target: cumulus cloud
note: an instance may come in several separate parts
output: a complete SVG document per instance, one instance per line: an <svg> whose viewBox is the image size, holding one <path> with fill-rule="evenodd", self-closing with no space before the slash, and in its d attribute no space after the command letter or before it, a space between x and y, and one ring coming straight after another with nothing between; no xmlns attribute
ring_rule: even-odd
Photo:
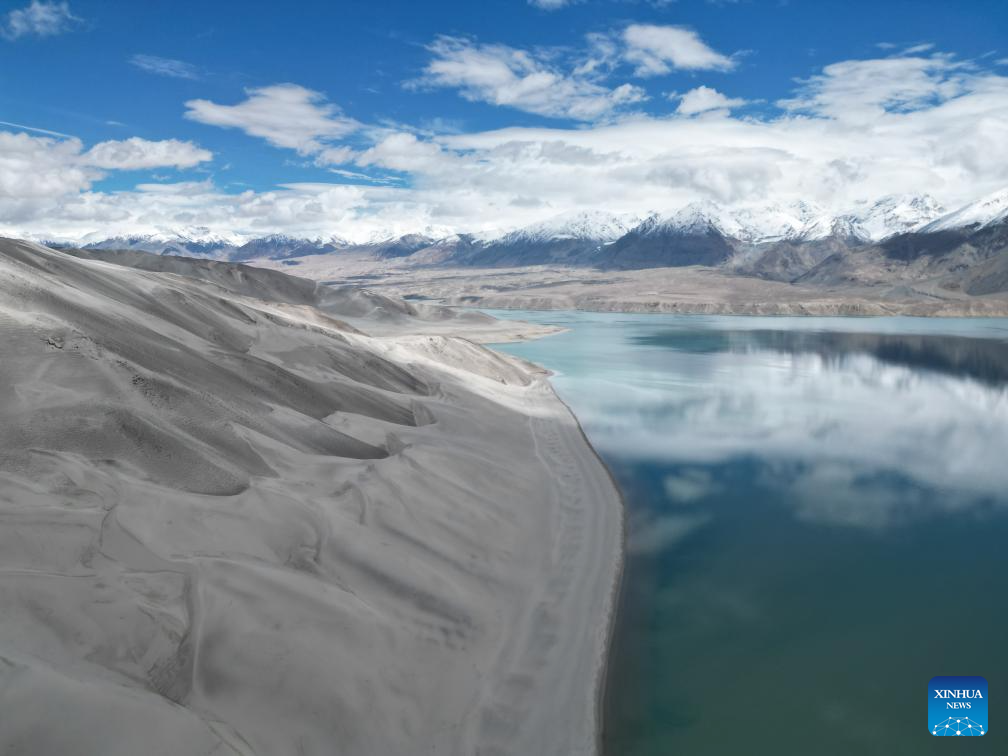
<svg viewBox="0 0 1008 756"><path fill-rule="evenodd" d="M34 137L24 133L0 132L0 198L27 200L44 197L59 197L87 189L100 175L94 168L81 162L80 157L82 145L77 139L60 140L44 137Z"/></svg>
<svg viewBox="0 0 1008 756"><path fill-rule="evenodd" d="M692 115L715 110L730 109L743 106L748 102L741 98L730 98L715 89L705 86L699 86L680 96L680 102L676 112L685 115Z"/></svg>
<svg viewBox="0 0 1008 756"><path fill-rule="evenodd" d="M109 170L129 170L164 167L187 168L212 159L212 154L189 142L175 140L151 141L138 138L100 143L85 151L82 141L75 138L34 137L24 133L0 132L0 197L24 202L42 198L59 201L88 189Z"/></svg>
<svg viewBox="0 0 1008 756"><path fill-rule="evenodd" d="M313 235L333 234L333 228L353 228L366 235L369 230L399 229L402 234L415 229L425 220L411 205L398 197L392 189L376 190L365 187L335 184L315 185L292 185L271 191L227 193L209 181L143 184L128 192L83 191L58 197L44 196L29 197L3 194L6 173L0 176L0 235L27 235L42 239L95 240L116 235L197 229L223 235L263 235L282 229Z"/></svg>
<svg viewBox="0 0 1008 756"><path fill-rule="evenodd" d="M413 198L443 222L474 230L488 218L506 226L535 221L559 212L603 207L617 212L671 209L702 198L732 205L752 203L767 197L782 200L807 199L841 212L856 203L892 193L920 191L924 186L950 208L1001 188L1005 182L1002 166L1008 161L1008 144L997 136L1008 127L1008 78L941 60L927 62L886 59L837 63L799 86L795 96L774 116L735 118L727 110L740 104L707 86L686 94L684 111L707 112L703 120L638 116L590 128L516 128L422 139L410 134L397 135L354 158L358 161L412 174ZM868 103L889 103L889 107L873 107L871 119L858 118L851 99L859 89ZM907 70L924 70L924 81L908 88Z"/></svg>
<svg viewBox="0 0 1008 756"><path fill-rule="evenodd" d="M354 162L363 167L375 165L392 170L422 174L430 174L446 169L457 162L437 144L428 140L422 140L412 133L400 132L390 134L369 149L353 156Z"/></svg>
<svg viewBox="0 0 1008 756"><path fill-rule="evenodd" d="M190 79L194 80L199 78L199 69L195 66L184 61L143 54L138 54L129 59L133 66L150 73L173 78Z"/></svg>
<svg viewBox="0 0 1008 756"><path fill-rule="evenodd" d="M618 32L587 34L587 49L579 53L552 51L531 52L499 44L479 44L470 39L444 36L427 47L434 57L425 68L422 76L406 85L415 89L440 87L457 89L465 99L513 108L549 117L594 121L625 111L627 106L649 99L641 87L628 83L611 86L607 80L620 65L629 63L640 78L669 73L674 69L728 71L736 65L733 60L707 46L694 31L682 27L633 24Z"/></svg>
<svg viewBox="0 0 1008 756"><path fill-rule="evenodd" d="M82 161L88 165L103 169L116 170L134 170L161 167L189 168L212 159L212 153L189 142L172 139L159 141L151 141L133 137L123 140L115 140L98 143L81 156Z"/></svg>
<svg viewBox="0 0 1008 756"><path fill-rule="evenodd" d="M68 2L46 2L42 0L33 0L28 6L10 11L0 26L0 34L11 41L21 37L30 36L43 37L56 35L69 31L82 20L71 13Z"/></svg>
<svg viewBox="0 0 1008 756"><path fill-rule="evenodd" d="M695 31L684 27L643 24L631 24L624 29L622 37L626 47L623 58L636 66L635 74L644 77L668 74L672 69L729 71L735 67L735 61L708 46Z"/></svg>
<svg viewBox="0 0 1008 756"><path fill-rule="evenodd" d="M434 57L426 67L421 78L408 84L414 88L441 87L457 89L465 99L514 108L539 115L589 121L597 119L623 106L642 101L646 96L642 89L627 83L610 88L589 77L588 72L582 68L568 74L529 52L502 45L479 45L467 39L454 37L441 37L428 47Z"/></svg>
<svg viewBox="0 0 1008 756"><path fill-rule="evenodd" d="M157 202L150 192L96 193L89 188L104 162L77 143L7 134L0 143L0 183L7 199L0 212L7 234L18 228L38 233L82 234L98 228L143 229L197 225L227 230L341 235L358 238L380 230L408 232L434 226L473 231L507 228L538 221L562 212L603 208L613 212L668 211L702 198L733 205L804 199L838 212L887 194L927 191L950 209L1005 187L1004 166L1008 164L1008 77L943 56L900 56L834 63L796 86L795 94L764 113L735 117L728 107L705 109L703 118L634 115L571 128L509 128L486 132L430 134L405 127L371 128L351 121L319 94L284 84L304 119L240 107L264 90L252 90L244 103L190 109L225 127L240 128L285 149L293 149L362 176L375 169L405 177L404 186L289 185L280 190L232 195L215 188L167 194L172 199ZM710 102L726 96L709 87L698 87L678 102ZM115 149L128 154L127 139ZM37 199L17 198L22 189ZM172 152L180 162L186 150Z"/></svg>
<svg viewBox="0 0 1008 756"><path fill-rule="evenodd" d="M914 70L923 63L885 60L855 61L828 67L821 76L805 84L780 115L737 118L720 109L702 119L637 118L592 129L514 129L444 138L441 143L458 149L479 150L490 163L479 167L479 179L487 184L487 172L496 171L497 185L518 192L511 178L521 176L524 194L537 194L553 208L568 209L593 205L619 211L670 208L702 198L735 205L767 197L782 200L807 199L837 210L890 193L929 191L950 207L1004 187L1003 165L1008 164L1008 143L997 135L1008 129L1008 78L985 72L950 73L948 61L926 65L923 81L909 93L905 77L907 66ZM870 105L872 118L864 118L853 92L863 91L869 103L890 103L890 107ZM874 71L869 87L863 73Z"/></svg>
<svg viewBox="0 0 1008 756"><path fill-rule="evenodd" d="M346 136L359 129L362 125L345 115L334 105L328 102L323 94L295 84L284 83L264 87L249 89L245 100L235 105L225 105L202 99L186 101L186 118L206 124L229 128L237 128L252 136L259 137L278 147L296 150L301 155L316 155L324 152L329 141Z"/></svg>

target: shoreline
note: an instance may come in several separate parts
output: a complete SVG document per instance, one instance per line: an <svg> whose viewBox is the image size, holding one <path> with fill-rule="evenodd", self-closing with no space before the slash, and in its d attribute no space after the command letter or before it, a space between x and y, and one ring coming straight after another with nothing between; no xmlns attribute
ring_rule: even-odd
<svg viewBox="0 0 1008 756"><path fill-rule="evenodd" d="M609 594L604 647L602 657L597 663L595 679L595 735L597 756L605 756L604 742L606 702L608 694L608 680L612 650L624 587L627 541L628 504L623 491L609 466L592 442L571 405L565 400L552 382L554 371L545 365L533 362L535 366L544 371L544 377L554 397L569 413L584 443L605 471L612 487L617 496L620 513L620 525L619 548L614 572L608 593ZM559 328L552 332L533 335L531 339L544 338L571 330L567 328ZM491 343L485 345L492 350L496 344L526 340L518 339ZM506 353L502 353L512 359L522 359Z"/></svg>
<svg viewBox="0 0 1008 756"><path fill-rule="evenodd" d="M1008 319L1008 305L988 311L972 311L956 308L931 312L919 312L912 306L887 309L879 306L878 311L872 311L874 303L861 303L838 306L808 303L792 304L755 303L736 305L721 303L711 303L704 305L693 305L678 303L665 303L655 306L639 305L621 302L607 303L612 306L588 306L570 302L560 302L544 307L542 301L502 303L493 300L474 302L459 302L448 299L440 302L446 306L466 310L482 311L487 310L547 312L579 312L609 314L702 316L706 315L804 318L827 317L863 319L890 317L903 317L923 319L946 318L995 318Z"/></svg>
<svg viewBox="0 0 1008 756"><path fill-rule="evenodd" d="M573 576L575 580L589 573L591 565L607 571L599 621L587 623L582 644L594 637L591 669L591 750L576 744L577 737L565 736L562 750L545 750L544 734L557 731L555 718L542 719L542 709L549 709L549 698L541 700L529 691L529 698L539 702L528 708L538 711L541 724L536 727L535 716L514 734L518 740L502 744L491 744L503 753L527 753L542 752L603 754L604 717L610 652L616 628L625 560L627 510L625 497L613 474L588 437L575 412L560 395L550 379L554 372L544 365L495 349L493 345L543 338L570 330L565 328L545 327L523 321L511 321L511 327L468 334L464 327L451 333L432 334L422 329L411 333L387 334L377 338L388 342L394 352L403 350L452 370L470 373L473 368L453 360L443 361L445 355L428 351L423 342L458 339L491 352L497 359L513 364L531 379L516 397L511 386L495 384L486 388L494 399L508 404L517 401L530 425L534 446L552 446L549 436L567 427L576 434L577 446L571 450L574 460L554 459L548 461L538 453L555 489L568 492L571 464L588 459L602 475L592 484L581 474L572 479L585 483L582 491L595 494L596 507L581 506L575 517L591 514L597 519L594 537L616 542L606 551L590 548L590 537L577 535L580 526L559 527L554 538L561 556L546 582L552 583L563 570L564 554L573 544L582 555ZM580 700L581 685L571 684L571 676L577 677L586 657L581 653L563 654L552 662L553 673L542 674L546 659L539 659L534 670L519 670L517 675L537 678L539 685L550 675L553 683L543 691L562 700L566 689L568 711ZM577 615L584 613L584 600L599 600L596 581L582 581L580 588L588 590L580 605L567 607L561 604L571 598L578 586L573 580L557 599L544 604L546 611L568 617L556 623L560 633L579 626ZM560 729L575 733L580 730L575 712ZM515 675L513 660L496 681L505 683ZM612 503L617 507L613 533L605 526ZM501 705L492 698L480 703L485 715ZM478 392L479 378L474 384L464 379L460 384ZM554 509L569 510L571 505L554 501ZM482 344L469 339L473 337L495 337ZM536 423L545 423L547 427L542 435L535 430ZM520 636L535 628L523 627L516 635ZM518 656L532 650L523 646Z"/></svg>
<svg viewBox="0 0 1008 756"><path fill-rule="evenodd" d="M621 515L620 530L620 548L614 577L610 588L609 609L604 654L596 676L596 751L599 756L604 756L605 712L608 693L608 680L612 651L619 614L619 609L624 589L626 559L628 511L627 500L612 471L601 455L592 443L576 414L551 383L549 382L559 402L564 405L571 414L584 441L605 470L618 496Z"/></svg>

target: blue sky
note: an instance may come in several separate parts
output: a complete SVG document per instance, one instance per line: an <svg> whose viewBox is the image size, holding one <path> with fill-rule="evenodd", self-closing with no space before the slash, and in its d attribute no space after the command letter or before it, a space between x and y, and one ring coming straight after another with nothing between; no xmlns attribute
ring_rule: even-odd
<svg viewBox="0 0 1008 756"><path fill-rule="evenodd" d="M1005 148L988 148L1005 125L1008 7L1004 2L661 1L632 0L436 2L163 3L49 2L17 0L0 4L0 133L9 135L0 146L0 229L78 236L108 228L141 231L180 225L246 233L254 229L353 234L428 225L464 229L519 223L574 209L659 210L699 199L731 204L800 198L840 206L890 192L928 191L953 206L1008 181ZM889 140L898 138L908 152L896 154Z"/></svg>

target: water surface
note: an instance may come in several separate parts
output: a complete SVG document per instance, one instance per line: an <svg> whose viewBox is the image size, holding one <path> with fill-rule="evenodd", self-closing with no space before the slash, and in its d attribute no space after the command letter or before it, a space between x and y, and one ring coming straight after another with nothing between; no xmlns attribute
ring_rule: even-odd
<svg viewBox="0 0 1008 756"><path fill-rule="evenodd" d="M605 746L608 756L687 754L919 754L943 750L927 730L927 683L934 675L982 675L990 683L994 732L971 745L974 753L1008 753L1008 727L996 712L1008 711L1005 597L1008 593L1008 320L980 319L706 317L515 311L492 314L570 327L563 335L501 348L556 370L555 387L576 413L625 493L628 510L627 559L605 701Z"/></svg>

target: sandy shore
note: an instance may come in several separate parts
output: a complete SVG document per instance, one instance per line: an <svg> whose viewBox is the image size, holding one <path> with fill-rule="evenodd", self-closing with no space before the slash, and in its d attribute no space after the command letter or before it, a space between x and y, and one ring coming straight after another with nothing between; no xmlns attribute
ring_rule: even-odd
<svg viewBox="0 0 1008 756"><path fill-rule="evenodd" d="M22 243L0 240L0 376L9 388L0 406L0 752L80 754L591 754L597 749L598 699L621 551L622 511L613 482L542 371L466 340L532 337L544 333L475 320L343 292L328 302L280 278L255 279L223 268L201 278L83 260Z"/></svg>

